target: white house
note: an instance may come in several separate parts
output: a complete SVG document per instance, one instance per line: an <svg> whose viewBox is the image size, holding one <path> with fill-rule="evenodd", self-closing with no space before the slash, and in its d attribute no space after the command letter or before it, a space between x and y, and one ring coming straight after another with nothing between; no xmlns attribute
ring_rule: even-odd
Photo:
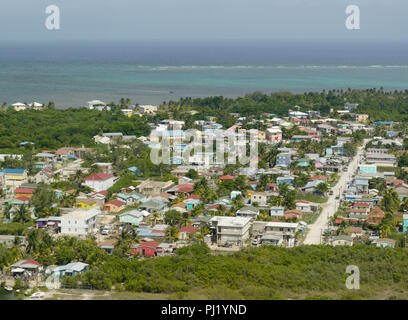
<svg viewBox="0 0 408 320"><path fill-rule="evenodd" d="M222 244L227 242L242 245L246 239L248 239L250 235L249 234L250 224L251 218L243 217L219 216L213 216L210 221L211 228L213 231L213 237L212 241L215 243Z"/></svg>
<svg viewBox="0 0 408 320"><path fill-rule="evenodd" d="M18 102L18 103L13 104L12 107L17 111L21 111L26 110L27 107L26 104Z"/></svg>
<svg viewBox="0 0 408 320"><path fill-rule="evenodd" d="M89 187L95 191L97 192L109 189L111 187L114 185L116 179L112 174L102 173L96 173L89 176L84 179L84 185Z"/></svg>
<svg viewBox="0 0 408 320"><path fill-rule="evenodd" d="M95 109L101 111L105 108L108 110L110 110L110 107L107 107L106 103L102 102L104 101L96 100L91 100L93 101L89 101L87 107L89 110L93 110Z"/></svg>
<svg viewBox="0 0 408 320"><path fill-rule="evenodd" d="M85 236L92 232L96 225L100 211L99 209L94 208L89 210L77 210L61 216L61 234L66 235L70 235Z"/></svg>
<svg viewBox="0 0 408 320"><path fill-rule="evenodd" d="M143 114L155 114L156 111L157 113L158 108L157 106L149 105L140 105L138 109L139 112Z"/></svg>

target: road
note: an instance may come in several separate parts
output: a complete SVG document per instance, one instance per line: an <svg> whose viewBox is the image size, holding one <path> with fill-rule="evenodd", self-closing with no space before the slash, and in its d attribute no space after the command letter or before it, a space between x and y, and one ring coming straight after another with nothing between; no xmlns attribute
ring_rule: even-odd
<svg viewBox="0 0 408 320"><path fill-rule="evenodd" d="M352 175L357 171L358 167L359 160L360 160L364 151L364 147L369 140L370 139L365 139L362 146L359 147L356 155L350 163L348 167L348 172L340 173L340 178L336 185L332 188L333 192L333 195L329 196L327 202L322 205L322 212L313 224L308 225L308 229L305 240L304 239L303 244L309 245L322 243L322 235L324 230L328 228L328 222L330 217L334 215L338 208L340 200L335 200L336 196L341 196L346 187L348 181L352 180Z"/></svg>

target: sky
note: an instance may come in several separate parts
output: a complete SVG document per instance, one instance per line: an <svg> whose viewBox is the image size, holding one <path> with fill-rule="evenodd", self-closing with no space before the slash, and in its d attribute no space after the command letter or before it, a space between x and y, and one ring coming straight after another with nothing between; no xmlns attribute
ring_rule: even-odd
<svg viewBox="0 0 408 320"><path fill-rule="evenodd" d="M408 1L404 0L0 0L0 41L4 41L109 40L158 40L162 39L173 40L221 40L226 39L253 40L356 40L389 40L404 41L408 40ZM46 15L45 10L48 5L56 5L60 8L61 30L48 31L45 26ZM361 30L346 30L345 23L347 16L345 10L348 5L357 5L360 9Z"/></svg>

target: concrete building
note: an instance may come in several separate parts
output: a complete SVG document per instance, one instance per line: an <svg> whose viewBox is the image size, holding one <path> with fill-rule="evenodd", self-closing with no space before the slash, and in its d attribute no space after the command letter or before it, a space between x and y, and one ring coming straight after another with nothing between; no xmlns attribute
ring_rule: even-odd
<svg viewBox="0 0 408 320"><path fill-rule="evenodd" d="M96 227L97 222L99 214L100 214L100 210L95 208L88 210L77 210L61 216L61 234L66 235L86 236L92 232Z"/></svg>
<svg viewBox="0 0 408 320"><path fill-rule="evenodd" d="M210 220L210 224L212 231L212 243L223 244L228 242L230 243L234 243L238 245L242 245L245 240L249 238L249 234L250 224L251 218L243 217L217 216L215 216Z"/></svg>

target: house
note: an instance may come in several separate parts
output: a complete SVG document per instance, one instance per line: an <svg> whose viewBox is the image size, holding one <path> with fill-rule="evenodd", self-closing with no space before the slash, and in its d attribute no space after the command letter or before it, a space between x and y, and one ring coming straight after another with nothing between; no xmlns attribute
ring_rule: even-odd
<svg viewBox="0 0 408 320"><path fill-rule="evenodd" d="M191 235L198 231L198 228L197 228L193 226L187 226L180 228L179 233L179 240L187 240L189 239L189 235Z"/></svg>
<svg viewBox="0 0 408 320"><path fill-rule="evenodd" d="M77 210L66 214L61 216L61 234L66 235L70 235L85 236L91 233L96 227L97 222L99 214L100 214L100 210L94 208L90 210Z"/></svg>
<svg viewBox="0 0 408 320"><path fill-rule="evenodd" d="M186 209L188 210L192 210L200 204L200 199L190 198L188 198L183 201L186 205Z"/></svg>
<svg viewBox="0 0 408 320"><path fill-rule="evenodd" d="M88 109L91 110L98 109L95 107L106 107L106 103L102 102L104 101L96 100L91 100L93 101L89 101L87 104Z"/></svg>
<svg viewBox="0 0 408 320"><path fill-rule="evenodd" d="M355 119L357 122L366 123L368 120L369 119L369 115L367 114L355 114Z"/></svg>
<svg viewBox="0 0 408 320"><path fill-rule="evenodd" d="M121 211L126 208L126 203L122 201L115 199L116 200L112 200L104 204L103 208L103 212L104 211L111 213L116 213Z"/></svg>
<svg viewBox="0 0 408 320"><path fill-rule="evenodd" d="M20 276L25 274L29 276L32 276L37 274L43 270L43 266L38 262L36 260L30 259L28 260L20 260L10 266L10 270L11 272L14 276L18 275Z"/></svg>
<svg viewBox="0 0 408 320"><path fill-rule="evenodd" d="M356 237L361 237L363 235L363 231L361 227L349 227L345 229L346 233L350 235L353 239Z"/></svg>
<svg viewBox="0 0 408 320"><path fill-rule="evenodd" d="M212 242L214 243L221 244L229 242L230 243L234 243L238 245L243 245L244 241L249 238L249 234L250 224L251 219L246 217L215 216L210 219L210 228L212 231Z"/></svg>
<svg viewBox="0 0 408 320"><path fill-rule="evenodd" d="M266 139L272 143L279 143L281 140L282 142L282 131L279 127L275 126L274 127L266 129Z"/></svg>
<svg viewBox="0 0 408 320"><path fill-rule="evenodd" d="M294 239L296 234L300 227L299 223L294 223L278 221L272 221L264 223L261 227L261 233L265 235L273 235L277 236L282 237L283 241L288 244L289 247L292 247L294 244Z"/></svg>
<svg viewBox="0 0 408 320"><path fill-rule="evenodd" d="M269 214L270 216L275 217L284 217L285 208L282 206L272 206L270 209Z"/></svg>
<svg viewBox="0 0 408 320"><path fill-rule="evenodd" d="M133 255L152 256L157 256L159 252L159 248L158 247L160 244L160 242L154 241L146 241L137 245L132 248L132 253Z"/></svg>
<svg viewBox="0 0 408 320"><path fill-rule="evenodd" d="M23 111L27 109L27 108L26 104L19 102L17 103L12 104L12 108L13 107L15 111Z"/></svg>
<svg viewBox="0 0 408 320"><path fill-rule="evenodd" d="M16 197L20 197L25 196L23 197L31 198L32 196L35 191L35 189L27 188L18 188L14 190L14 193Z"/></svg>
<svg viewBox="0 0 408 320"><path fill-rule="evenodd" d="M396 243L396 240L385 238L380 238L372 241L372 244L376 245L376 247L383 247L383 248L387 247L394 248Z"/></svg>
<svg viewBox="0 0 408 320"><path fill-rule="evenodd" d="M97 192L100 191L107 190L114 185L116 179L112 174L102 173L96 173L86 177L83 184Z"/></svg>
<svg viewBox="0 0 408 320"><path fill-rule="evenodd" d="M157 211L157 212L161 212L167 207L167 203L164 202L156 199L151 199L140 203L139 209L140 207L140 209L148 211L150 213Z"/></svg>
<svg viewBox="0 0 408 320"><path fill-rule="evenodd" d="M283 237L275 235L263 235L260 239L260 244L265 245L265 244L278 246L282 245L283 241Z"/></svg>
<svg viewBox="0 0 408 320"><path fill-rule="evenodd" d="M259 214L260 210L257 208L253 206L245 206L237 211L236 214L237 217L247 217L252 219L256 219Z"/></svg>
<svg viewBox="0 0 408 320"><path fill-rule="evenodd" d="M367 223L371 225L376 225L380 224L385 216L385 214L378 206L371 210L367 217Z"/></svg>
<svg viewBox="0 0 408 320"><path fill-rule="evenodd" d="M117 244L118 240L116 239L109 239L102 241L98 242L98 247L104 250L109 254L112 254L116 244Z"/></svg>
<svg viewBox="0 0 408 320"><path fill-rule="evenodd" d="M318 185L322 183L322 181L318 180L308 181L307 183L304 187L300 188L303 192L309 193L313 193L315 192Z"/></svg>
<svg viewBox="0 0 408 320"><path fill-rule="evenodd" d="M174 186L174 182L170 181L164 181L166 182L158 181L146 180L139 184L136 188L137 192L141 193L141 194L149 196L165 192Z"/></svg>
<svg viewBox="0 0 408 320"><path fill-rule="evenodd" d="M277 161L276 166L279 167L288 167L290 165L291 161L291 155L288 153L279 153L277 156Z"/></svg>
<svg viewBox="0 0 408 320"><path fill-rule="evenodd" d="M120 223L129 224L138 227L143 220L144 214L144 212L142 211L136 210L132 210L123 213L119 215L119 219Z"/></svg>
<svg viewBox="0 0 408 320"><path fill-rule="evenodd" d="M300 211L304 213L316 212L319 208L319 205L308 201L301 200L297 200L296 202L295 200L296 206L296 210Z"/></svg>
<svg viewBox="0 0 408 320"><path fill-rule="evenodd" d="M301 211L297 210L287 210L284 215L284 217L286 220L295 218L301 220L303 215Z"/></svg>
<svg viewBox="0 0 408 320"><path fill-rule="evenodd" d="M84 197L78 197L77 200L74 205L77 209L78 208L89 210L93 208L97 207L97 203L95 199Z"/></svg>
<svg viewBox="0 0 408 320"><path fill-rule="evenodd" d="M158 108L157 106L149 105L141 105L137 108L139 113L144 114L149 114L153 115L157 112Z"/></svg>
<svg viewBox="0 0 408 320"><path fill-rule="evenodd" d="M223 175L225 176L221 176L219 179L219 184L221 184L225 181L232 181L236 178L234 176L230 175Z"/></svg>
<svg viewBox="0 0 408 320"><path fill-rule="evenodd" d="M25 245L27 244L26 237L22 236L6 235L0 235L0 245L2 245L6 247L6 248L10 248L17 242L15 241L20 241L20 244Z"/></svg>
<svg viewBox="0 0 408 320"><path fill-rule="evenodd" d="M403 231L404 233L407 232L408 228L408 214L403 214Z"/></svg>
<svg viewBox="0 0 408 320"><path fill-rule="evenodd" d="M65 276L75 276L89 270L90 268L89 264L84 263L80 262L74 262L66 265L60 266L57 267L52 270L52 274L60 276L60 277Z"/></svg>
<svg viewBox="0 0 408 320"><path fill-rule="evenodd" d="M266 206L267 204L267 194L264 192L259 192L251 191L250 194L251 204L257 203L260 206Z"/></svg>
<svg viewBox="0 0 408 320"><path fill-rule="evenodd" d="M137 176L143 175L142 174L142 173L139 168L135 167L137 166L131 166L133 167L129 167L128 170L130 171Z"/></svg>
<svg viewBox="0 0 408 320"><path fill-rule="evenodd" d="M58 233L60 231L61 219L62 218L58 217L51 216L47 218L40 218L36 220L36 229L45 228L49 229L47 228L56 229L54 230Z"/></svg>
<svg viewBox="0 0 408 320"><path fill-rule="evenodd" d="M10 186L13 189L17 188L23 183L27 180L27 173L25 169L3 168L5 183L6 186Z"/></svg>
<svg viewBox="0 0 408 320"><path fill-rule="evenodd" d="M331 245L335 246L342 245L352 246L353 244L353 239L351 236L345 235L339 235L341 236L336 236L331 239Z"/></svg>

